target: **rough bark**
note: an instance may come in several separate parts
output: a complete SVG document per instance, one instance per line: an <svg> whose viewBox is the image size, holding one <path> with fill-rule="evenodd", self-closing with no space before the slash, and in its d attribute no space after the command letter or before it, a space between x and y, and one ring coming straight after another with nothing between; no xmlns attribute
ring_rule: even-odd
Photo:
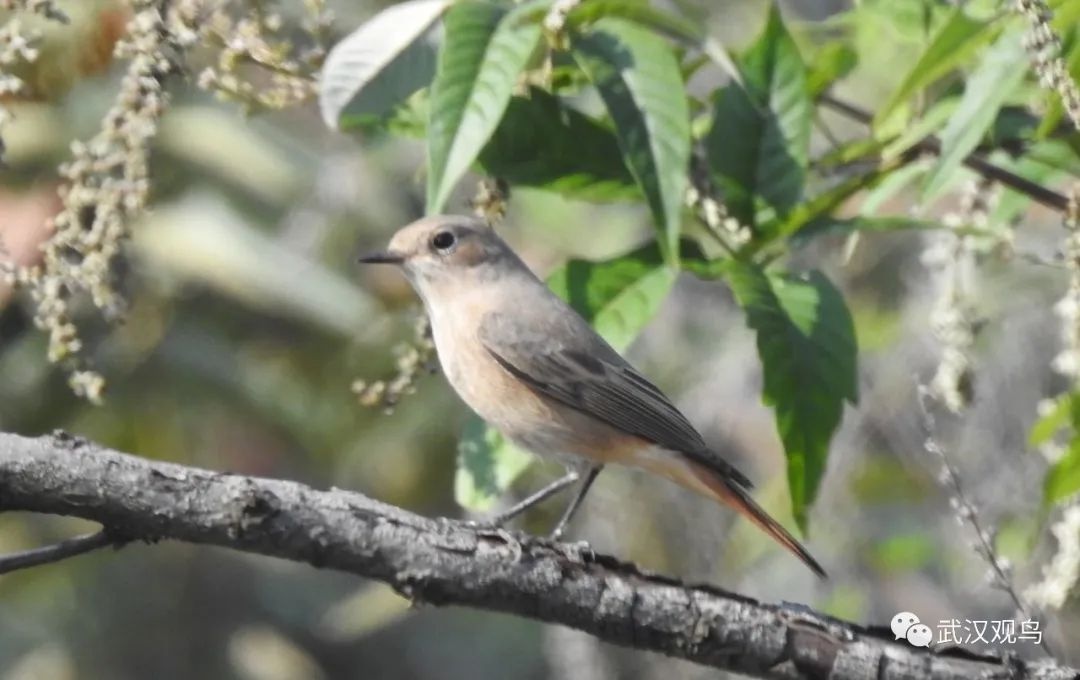
<svg viewBox="0 0 1080 680"><path fill-rule="evenodd" d="M978 655L956 649L931 652L894 642L889 631L830 618L800 605L763 603L709 586L688 584L643 570L590 549L447 519L428 519L345 490L321 491L293 482L232 475L142 459L62 434L33 438L0 433L0 511L18 510L80 517L101 523L114 542L172 540L221 546L331 568L386 582L405 596L431 604L471 606L574 627L606 641L763 678L905 679L1028 678L1080 678L1080 672L1048 660L1032 662Z"/></svg>

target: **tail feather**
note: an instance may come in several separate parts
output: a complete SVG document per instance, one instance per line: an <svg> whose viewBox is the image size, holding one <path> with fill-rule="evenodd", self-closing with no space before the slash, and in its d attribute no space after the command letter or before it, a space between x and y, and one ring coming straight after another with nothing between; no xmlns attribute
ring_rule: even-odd
<svg viewBox="0 0 1080 680"><path fill-rule="evenodd" d="M746 489L742 487L735 480L731 480L692 460L689 464L690 470L698 482L702 484L707 491L718 500L734 508L767 533L797 557L818 576L823 579L827 578L827 574L822 567L801 543L754 501Z"/></svg>

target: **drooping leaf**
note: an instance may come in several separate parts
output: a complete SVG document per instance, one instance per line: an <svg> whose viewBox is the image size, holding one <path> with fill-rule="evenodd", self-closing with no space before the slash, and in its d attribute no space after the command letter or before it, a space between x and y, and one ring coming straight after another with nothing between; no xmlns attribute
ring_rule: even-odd
<svg viewBox="0 0 1080 680"><path fill-rule="evenodd" d="M428 157L427 212L440 212L455 184L468 169L495 130L511 98L516 81L539 41L540 29L538 25L521 20L521 14L533 10L535 2L521 5L509 12L502 6L486 2L470 1L455 4L445 17L445 37L432 90L428 131Z"/></svg>
<svg viewBox="0 0 1080 680"><path fill-rule="evenodd" d="M675 271L666 265L657 244L653 244L607 261L572 260L548 276L548 285L587 320L616 350L623 351L653 316L670 291L675 279ZM530 458L476 418L469 422L459 444L458 467L455 486L455 498L459 504L474 510L488 509L527 467Z"/></svg>
<svg viewBox="0 0 1080 680"><path fill-rule="evenodd" d="M479 162L487 173L507 181L511 186L532 187L556 192L570 198L597 201L627 200L641 198L641 191L622 159L618 142L613 131L598 121L562 103L559 99L544 91L533 88L526 97L513 97L499 126L479 156Z"/></svg>
<svg viewBox="0 0 1080 680"><path fill-rule="evenodd" d="M816 54L809 64L807 78L807 92L811 98L815 98L826 90L836 81L850 73L857 66L858 56L854 49L845 41L837 40L828 43Z"/></svg>
<svg viewBox="0 0 1080 680"><path fill-rule="evenodd" d="M926 48L885 104L879 110L875 117L874 124L875 133L881 139L901 131L905 126L907 115L906 106L911 97L952 70L972 56L977 49L986 45L993 35L993 23L974 20L966 15L963 7L956 7L932 35Z"/></svg>
<svg viewBox="0 0 1080 680"><path fill-rule="evenodd" d="M969 153L973 151L994 121L1001 106L1020 83L1029 67L1022 41L1023 34L1019 31L1006 33L990 48L983 53L981 63L967 80L962 98L941 136L941 151L938 162L928 175L923 188L924 201L934 197L945 185Z"/></svg>
<svg viewBox="0 0 1080 680"><path fill-rule="evenodd" d="M624 161L644 193L670 263L675 259L690 155L689 108L678 63L670 47L657 35L623 19L605 18L593 24L590 32L575 35L571 41L574 58L598 90L612 119Z"/></svg>
<svg viewBox="0 0 1080 680"><path fill-rule="evenodd" d="M713 122L705 141L709 165L715 182L723 191L729 213L743 224L756 225L768 217L785 214L797 203L802 194L808 157L812 107L806 84L806 70L795 44L784 25L775 5L771 10L763 33L739 60L745 87L729 85L719 90L715 96ZM763 209L766 214L760 220L758 213Z"/></svg>
<svg viewBox="0 0 1080 680"><path fill-rule="evenodd" d="M428 85L434 76L437 50L436 31L433 27L449 4L449 0L412 0L384 9L337 44L328 55L320 76L319 105L325 123L332 128L348 130L366 121L384 116L418 90Z"/></svg>
<svg viewBox="0 0 1080 680"><path fill-rule="evenodd" d="M571 260L551 274L547 280L552 290L567 302L592 325L594 329L618 351L624 350L654 315L674 284L675 271L664 264L660 250L654 243L616 258L604 261Z"/></svg>
<svg viewBox="0 0 1080 680"><path fill-rule="evenodd" d="M764 372L763 401L774 409L777 427L785 450L794 517L801 528L806 530L808 508L813 502L825 469L829 442L840 422L845 401L853 403L857 400L856 371L856 345L852 318L840 293L822 274L815 272L805 277L773 275L750 263L733 263L727 270L727 280L746 315L748 325L756 333L758 351Z"/></svg>

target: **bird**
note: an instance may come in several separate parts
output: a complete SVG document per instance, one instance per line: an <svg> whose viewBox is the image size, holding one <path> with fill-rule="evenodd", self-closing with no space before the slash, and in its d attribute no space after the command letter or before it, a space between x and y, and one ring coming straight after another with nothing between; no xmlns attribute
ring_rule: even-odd
<svg viewBox="0 0 1080 680"><path fill-rule="evenodd" d="M577 482L580 486L552 531L551 538L560 539L603 466L614 463L643 469L735 509L802 561L817 577L826 578L826 572L807 549L751 497L752 481L708 446L701 435L665 394L622 357L571 306L554 294L487 223L471 216L438 215L421 218L397 230L385 250L360 256L360 263L398 266L419 296L430 319L434 344L445 378L468 407L517 446L543 457L554 458L565 466L566 474L494 517L491 524L501 525Z"/></svg>

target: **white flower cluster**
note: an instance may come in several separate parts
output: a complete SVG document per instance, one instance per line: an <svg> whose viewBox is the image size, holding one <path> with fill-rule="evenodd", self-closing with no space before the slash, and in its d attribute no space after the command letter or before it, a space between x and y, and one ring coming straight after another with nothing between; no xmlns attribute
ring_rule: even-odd
<svg viewBox="0 0 1080 680"><path fill-rule="evenodd" d="M374 380L356 379L352 385L352 390L363 407L380 407L389 414L404 396L415 393L417 380L427 373L434 372L435 356L435 347L432 339L430 321L426 314L419 312L414 327L414 337L412 341L399 344L394 350L396 357L395 375L388 380Z"/></svg>
<svg viewBox="0 0 1080 680"><path fill-rule="evenodd" d="M708 193L694 186L690 186L687 190L685 201L697 214L699 218L714 236L721 239L732 248L737 248L746 244L752 239L753 235L749 227L740 223L736 218L729 215L725 205L720 201Z"/></svg>
<svg viewBox="0 0 1080 680"><path fill-rule="evenodd" d="M1080 183L1076 184L1071 192L1064 222L1067 234L1063 246L1065 263L1070 272L1070 281L1066 293L1054 306L1054 312L1062 321L1061 339L1063 350L1053 359L1052 366L1056 372L1074 381L1080 380Z"/></svg>
<svg viewBox="0 0 1080 680"><path fill-rule="evenodd" d="M1051 27L1052 12L1044 0L1016 0L1014 8L1029 21L1029 31L1025 38L1025 46L1031 56L1034 70L1044 88L1057 93L1068 116L1077 130L1080 130L1080 89L1070 75L1065 61L1061 56L1061 40Z"/></svg>
<svg viewBox="0 0 1080 680"><path fill-rule="evenodd" d="M1058 551L1048 565L1044 568L1042 580L1026 589L1024 594L1026 600L1038 606L1059 609L1063 606L1075 585L1080 579L1080 504L1075 504L1065 509L1059 522L1052 527L1052 532L1058 543Z"/></svg>
<svg viewBox="0 0 1080 680"><path fill-rule="evenodd" d="M73 365L68 382L77 394L95 402L100 400L104 382L79 356L83 346L74 318L72 300L78 294L85 294L106 316L114 317L122 313L122 300L115 287L114 268L132 220L144 210L149 189L148 160L150 144L169 99L162 83L181 69L181 55L191 44L192 30L174 30L181 17L175 12L163 16L158 0L132 0L133 13L124 39L117 44L116 55L129 61L118 96L105 117L100 131L89 141L72 143L70 160L61 166L60 174L67 182L60 191L63 207L51 223L52 235L43 246L44 256L41 264L7 272L11 282L28 289L35 306L35 323L49 335L48 357L52 362L68 361Z"/></svg>
<svg viewBox="0 0 1080 680"><path fill-rule="evenodd" d="M218 48L216 63L203 69L198 78L199 88L215 93L219 98L241 104L246 113L287 108L306 101L315 96L317 86L316 73L326 54L326 40L332 18L325 6L325 0L305 0L306 17L300 33L305 39L300 46L295 41L297 33L287 26L281 15L264 9L264 3L253 0L239 0L235 2L217 3L212 10L205 12L200 22L202 34L206 43ZM202 7L207 0L186 0L186 4Z"/></svg>
<svg viewBox="0 0 1080 680"><path fill-rule="evenodd" d="M957 210L944 216L943 223L948 229L930 235L930 242L921 257L922 264L934 273L938 293L930 318L932 332L941 345L941 359L930 385L931 394L953 413L959 413L969 405L973 395L973 367L971 352L976 336L977 321L974 300L977 235L971 232L987 230L989 215L997 196L994 185L986 180L973 180L965 186Z"/></svg>
<svg viewBox="0 0 1080 680"><path fill-rule="evenodd" d="M25 30L17 14L0 27L0 99L25 92L25 83L17 76L9 72L12 67L37 61L39 51L36 44L40 36L38 32ZM38 14L52 20L67 22L68 18L55 4L54 0L0 0L0 9L15 12L21 11ZM0 133L6 124L10 122L12 115L6 107L0 104ZM4 148L0 143L0 157Z"/></svg>

